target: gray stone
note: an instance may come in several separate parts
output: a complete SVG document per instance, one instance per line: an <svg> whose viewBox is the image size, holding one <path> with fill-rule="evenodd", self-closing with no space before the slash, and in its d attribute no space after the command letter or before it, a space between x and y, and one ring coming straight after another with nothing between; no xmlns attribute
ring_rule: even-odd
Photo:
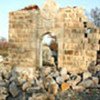
<svg viewBox="0 0 100 100"><path fill-rule="evenodd" d="M43 84L43 79L42 78L38 80L36 78L37 82L36 80L36 85L42 88L44 87ZM35 81L34 84L32 85L35 85Z"/></svg>
<svg viewBox="0 0 100 100"><path fill-rule="evenodd" d="M1 87L6 87L7 84L2 80L1 82L0 80L0 87L3 86Z"/></svg>
<svg viewBox="0 0 100 100"><path fill-rule="evenodd" d="M66 82L68 83L72 86L76 86L81 80L81 76L77 75L71 75L69 80Z"/></svg>
<svg viewBox="0 0 100 100"><path fill-rule="evenodd" d="M100 80L100 71L96 72L95 76L99 78Z"/></svg>
<svg viewBox="0 0 100 100"><path fill-rule="evenodd" d="M19 85L23 85L26 81L27 80L21 77L16 78L18 79L18 81Z"/></svg>
<svg viewBox="0 0 100 100"><path fill-rule="evenodd" d="M67 68L63 67L65 68L61 68L60 74L62 75L60 76L67 75Z"/></svg>
<svg viewBox="0 0 100 100"><path fill-rule="evenodd" d="M20 92L15 82L12 82L9 86L9 91L13 97L16 97L19 93Z"/></svg>
<svg viewBox="0 0 100 100"><path fill-rule="evenodd" d="M17 79L17 77L12 76L9 80L10 82L18 80Z"/></svg>
<svg viewBox="0 0 100 100"><path fill-rule="evenodd" d="M92 75L90 72L87 71L83 73L83 80L84 80L93 76Z"/></svg>
<svg viewBox="0 0 100 100"><path fill-rule="evenodd" d="M72 89L80 92L85 90L85 87L81 86L72 86Z"/></svg>
<svg viewBox="0 0 100 100"><path fill-rule="evenodd" d="M29 98L29 100L49 100L48 97L49 99L48 95L40 93L36 93L38 94L33 94L32 97Z"/></svg>
<svg viewBox="0 0 100 100"><path fill-rule="evenodd" d="M74 81L74 85L78 84L81 80L82 79L81 76L77 75L77 77Z"/></svg>
<svg viewBox="0 0 100 100"><path fill-rule="evenodd" d="M99 78L97 77L92 77L92 78L94 85L98 85L99 81Z"/></svg>
<svg viewBox="0 0 100 100"><path fill-rule="evenodd" d="M43 65L50 65L51 64L51 60L50 62L52 55L51 57L52 53L50 49L47 45L43 45L43 50L42 48L43 51L42 52L43 56L42 54L43 61Z"/></svg>
<svg viewBox="0 0 100 100"><path fill-rule="evenodd" d="M13 68L11 72L12 77L18 78L16 77L18 77L18 73L16 72L14 68Z"/></svg>
<svg viewBox="0 0 100 100"><path fill-rule="evenodd" d="M70 76L68 75L63 75L60 77L62 77L64 81L71 79L70 78Z"/></svg>
<svg viewBox="0 0 100 100"><path fill-rule="evenodd" d="M3 69L2 75L5 79L9 79L10 78L10 74L9 69L7 70L8 69Z"/></svg>
<svg viewBox="0 0 100 100"><path fill-rule="evenodd" d="M95 69L96 71L100 71L100 66L99 63L96 67L95 65Z"/></svg>
<svg viewBox="0 0 100 100"><path fill-rule="evenodd" d="M70 76L70 80L76 80L77 76L77 74L71 74Z"/></svg>
<svg viewBox="0 0 100 100"><path fill-rule="evenodd" d="M44 70L44 74L47 75L49 75L52 69L51 67L46 67Z"/></svg>
<svg viewBox="0 0 100 100"><path fill-rule="evenodd" d="M58 77L56 77L56 81L59 85L60 84L64 82L64 78L60 76Z"/></svg>
<svg viewBox="0 0 100 100"><path fill-rule="evenodd" d="M95 74L96 72L95 68L96 62L92 61L89 66L88 69L88 70L90 73Z"/></svg>
<svg viewBox="0 0 100 100"><path fill-rule="evenodd" d="M31 87L31 83L29 82L25 82L22 87L23 92L24 91L28 88Z"/></svg>
<svg viewBox="0 0 100 100"><path fill-rule="evenodd" d="M59 72L57 71L50 73L51 76L55 78L59 76Z"/></svg>
<svg viewBox="0 0 100 100"><path fill-rule="evenodd" d="M3 80L2 75L0 72L0 81L2 81Z"/></svg>
<svg viewBox="0 0 100 100"><path fill-rule="evenodd" d="M57 83L51 83L48 88L48 92L51 94L56 95L58 92L59 87Z"/></svg>
<svg viewBox="0 0 100 100"><path fill-rule="evenodd" d="M80 82L78 86L82 86L86 88L93 86L94 82L93 84L93 80L89 79L87 79L83 80L81 83Z"/></svg>
<svg viewBox="0 0 100 100"><path fill-rule="evenodd" d="M8 96L6 100L27 100L28 99L26 94L21 92L20 92L18 96L14 97L13 97L10 95Z"/></svg>
<svg viewBox="0 0 100 100"><path fill-rule="evenodd" d="M38 86L34 87L31 87L27 88L26 92L27 90L27 93L41 93L45 91L40 87Z"/></svg>
<svg viewBox="0 0 100 100"><path fill-rule="evenodd" d="M6 100L6 98L8 95L7 88L3 87L0 87L0 100Z"/></svg>
<svg viewBox="0 0 100 100"><path fill-rule="evenodd" d="M55 83L55 80L50 76L46 77L46 78L43 82L45 88L47 89L51 83Z"/></svg>
<svg viewBox="0 0 100 100"><path fill-rule="evenodd" d="M0 54L0 63L4 61L3 55L2 57Z"/></svg>
<svg viewBox="0 0 100 100"><path fill-rule="evenodd" d="M74 84L74 80L68 80L67 83L71 86L76 86Z"/></svg>

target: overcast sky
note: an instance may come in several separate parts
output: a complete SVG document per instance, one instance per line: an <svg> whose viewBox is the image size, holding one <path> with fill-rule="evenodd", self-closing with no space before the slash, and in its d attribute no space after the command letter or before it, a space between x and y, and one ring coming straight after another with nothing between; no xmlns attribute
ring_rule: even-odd
<svg viewBox="0 0 100 100"><path fill-rule="evenodd" d="M34 4L37 4L40 8L46 0L0 0L0 36L6 37L7 39L8 35L8 20L9 22L8 14L9 12L18 10L25 7L26 6ZM99 7L100 5L100 0L55 0L58 4L60 7L73 6L80 6L87 10L87 11L91 11L89 10L96 7Z"/></svg>

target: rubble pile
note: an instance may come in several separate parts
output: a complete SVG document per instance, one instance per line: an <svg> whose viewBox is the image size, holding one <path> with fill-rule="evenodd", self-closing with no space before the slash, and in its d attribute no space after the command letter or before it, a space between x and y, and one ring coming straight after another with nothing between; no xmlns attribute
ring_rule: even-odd
<svg viewBox="0 0 100 100"><path fill-rule="evenodd" d="M62 93L62 95L66 94L69 91L71 92L72 90L76 92L74 93L81 92L85 91L90 88L100 89L100 65L94 66L94 73L93 71L93 67L91 68L89 68L89 71L88 71L81 73L76 74L68 72L66 68L62 68L58 69L54 66L44 66L41 68L37 70L32 72L32 71L28 73L28 69L26 70L20 67L19 68L14 67L10 67L8 63L3 63L8 59L4 59L3 62L0 62L0 100L62 100L61 97L58 96L59 93ZM90 69L92 69L92 73L90 70ZM23 73L20 71L23 70ZM69 100L71 100L70 98Z"/></svg>

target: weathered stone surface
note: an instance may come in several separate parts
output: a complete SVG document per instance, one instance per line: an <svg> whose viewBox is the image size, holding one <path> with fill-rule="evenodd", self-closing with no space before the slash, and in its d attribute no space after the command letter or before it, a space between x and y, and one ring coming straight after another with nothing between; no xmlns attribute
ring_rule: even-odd
<svg viewBox="0 0 100 100"><path fill-rule="evenodd" d="M3 57L0 55L0 63L4 61Z"/></svg>
<svg viewBox="0 0 100 100"><path fill-rule="evenodd" d="M17 11L9 13L9 34L10 32L9 39L11 46L10 44L9 52L12 59L11 61L13 66L14 65L26 67L34 67L34 68L38 67L42 67L44 63L44 65L50 64L51 65L55 65L55 61L58 67L63 67L67 69L67 71L69 71L75 73L81 73L87 70L90 65L94 60L95 64L98 60L97 55L97 50L99 50L99 43L98 43L100 35L99 33L99 29L96 28L86 17L83 9L79 7L67 7L59 9L59 8L55 2L51 0L47 0L43 8L38 9L22 10ZM52 55L51 49L53 51L52 49L47 46L42 45L43 36L45 36L50 31L49 35L55 38L54 40L56 40L58 47L55 51L58 53L57 58L51 57ZM86 33L88 29L89 28L97 31L90 32L93 34L88 34ZM88 35L86 37L85 33L86 34ZM34 7L35 6L31 7L34 8Z"/></svg>
<svg viewBox="0 0 100 100"><path fill-rule="evenodd" d="M59 88L57 83L52 83L51 85L50 83L49 91L48 89L49 93L50 93L54 95L55 95L59 92L58 91Z"/></svg>
<svg viewBox="0 0 100 100"><path fill-rule="evenodd" d="M32 92L32 94L35 93L41 93L45 91L40 87L38 86L34 87L28 87L26 91L28 91L26 92L31 94Z"/></svg>
<svg viewBox="0 0 100 100"><path fill-rule="evenodd" d="M78 75L73 75L73 73L70 77L70 79L66 82L72 86L75 86L81 82L82 78L82 77Z"/></svg>
<svg viewBox="0 0 100 100"><path fill-rule="evenodd" d="M23 92L24 91L28 88L31 87L31 83L29 82L25 82L22 87Z"/></svg>
<svg viewBox="0 0 100 100"><path fill-rule="evenodd" d="M86 74L85 78L83 78L83 74L87 72L77 74L70 72L66 72L68 73L61 74L61 71L53 66L46 66L36 70L34 74L36 76L32 79L28 78L27 75L26 69L24 74L20 73L17 71L13 69L9 69L12 71L5 72L8 74L8 77L10 73L10 77L8 78L4 77L5 74L1 74L5 71L4 67L0 73L1 77L0 82L0 86L3 86L0 89L1 90L3 90L0 93L1 98L6 98L7 96L7 100L25 100L29 99L32 100L37 99L42 100L42 99L39 98L43 98L43 100L51 100L55 100L55 98L59 93L66 92L70 90L77 91L76 93L80 92L84 92L85 91L89 88L96 89L94 88L99 89L100 87L99 81L100 81L98 76L95 74L91 74L91 78L90 76ZM47 68L49 70L48 73L44 74L44 72ZM63 96L67 98L68 98L68 96L65 95ZM22 71L22 68L20 67L19 66L18 71L21 68ZM56 100L58 100L64 97L60 97L58 97L60 98ZM33 95L33 96L30 95L34 94Z"/></svg>
<svg viewBox="0 0 100 100"><path fill-rule="evenodd" d="M82 78L81 77L77 75L77 78L74 80L73 85L74 86L78 84L80 81L81 83Z"/></svg>
<svg viewBox="0 0 100 100"><path fill-rule="evenodd" d="M100 88L100 65L98 65L98 61L99 61L98 57L99 43L100 37L99 30L95 27L87 19L82 8L76 7L67 7L60 9L58 7L55 2L52 2L52 0L49 0L42 9L35 9L33 10L28 8L26 9L13 12L10 13L9 18L9 31L10 35L9 39L10 43L9 52L10 63L6 62L8 60L1 57L0 60L0 87L0 97L5 99L8 92L9 98L8 100L44 100L55 100L55 96L61 91L62 92L71 92L73 95L73 92L69 91L70 86L73 90L82 91L90 87L99 88ZM51 32L48 34L56 41L57 45L54 49L57 53L55 58L52 52L54 52L52 48L50 48L51 46L44 45L42 44L43 36L49 33L47 32ZM62 100L68 100L73 100L73 96L71 95L66 95L69 93L66 93L62 96ZM85 35L86 31L88 28L97 30L97 32L92 32L92 34ZM87 23L87 25L84 25L84 22ZM11 69L8 64L11 64ZM90 27L88 24L92 25ZM92 61L94 63L91 65ZM63 96L65 96L65 98L63 99ZM89 68L90 65L90 70Z"/></svg>
<svg viewBox="0 0 100 100"><path fill-rule="evenodd" d="M66 81L70 79L70 77L67 73L67 75L63 75L60 77L62 77L64 81Z"/></svg>
<svg viewBox="0 0 100 100"><path fill-rule="evenodd" d="M100 80L100 71L96 72L95 76L99 78Z"/></svg>
<svg viewBox="0 0 100 100"><path fill-rule="evenodd" d="M72 86L72 89L80 92L80 91L84 91L85 89L85 87L81 86Z"/></svg>
<svg viewBox="0 0 100 100"><path fill-rule="evenodd" d="M92 77L93 82L95 86L98 85L99 81L99 78L97 77Z"/></svg>
<svg viewBox="0 0 100 100"><path fill-rule="evenodd" d="M0 86L0 100L6 100L6 98L8 95L7 88L3 87Z"/></svg>
<svg viewBox="0 0 100 100"><path fill-rule="evenodd" d="M6 82L2 80L1 82L0 80L0 87L6 87L7 86Z"/></svg>
<svg viewBox="0 0 100 100"><path fill-rule="evenodd" d="M19 77L17 78L18 80L19 85L23 85L26 81L26 79L21 78L23 77Z"/></svg>
<svg viewBox="0 0 100 100"><path fill-rule="evenodd" d="M60 84L64 82L64 78L60 76L58 77L56 77L56 81L59 85Z"/></svg>
<svg viewBox="0 0 100 100"><path fill-rule="evenodd" d="M35 78L36 77L36 73L34 73L35 69L36 68L28 67L16 67L12 70L16 71L14 72L17 73L19 77L23 80L31 80Z"/></svg>
<svg viewBox="0 0 100 100"><path fill-rule="evenodd" d="M61 84L61 87L62 91L65 91L69 89L70 87L70 85L69 84L64 82L64 83Z"/></svg>
<svg viewBox="0 0 100 100"><path fill-rule="evenodd" d="M95 69L96 71L100 71L100 66L99 63L96 67L95 65Z"/></svg>
<svg viewBox="0 0 100 100"><path fill-rule="evenodd" d="M55 72L51 72L50 75L55 78L59 76L59 72L57 71L53 71Z"/></svg>
<svg viewBox="0 0 100 100"><path fill-rule="evenodd" d="M37 94L33 94L32 97L29 98L29 100L55 100L55 97L52 95L39 93Z"/></svg>
<svg viewBox="0 0 100 100"><path fill-rule="evenodd" d="M60 72L61 76L66 75L67 75L67 68L62 68Z"/></svg>
<svg viewBox="0 0 100 100"><path fill-rule="evenodd" d="M43 45L43 51L42 49L43 54L42 52L43 65L50 65L51 63L51 57L52 53L50 49L47 45Z"/></svg>
<svg viewBox="0 0 100 100"><path fill-rule="evenodd" d="M90 79L85 79L87 80L83 80L79 85L80 86L84 86L82 87L86 88L90 87L94 85L93 81Z"/></svg>
<svg viewBox="0 0 100 100"><path fill-rule="evenodd" d="M48 88L51 83L55 83L55 80L50 76L46 77L46 78L43 83L44 83L44 86L47 90Z"/></svg>
<svg viewBox="0 0 100 100"><path fill-rule="evenodd" d="M92 74L91 73L87 71L88 72L84 72L83 75L83 80L87 79L88 78L92 77Z"/></svg>
<svg viewBox="0 0 100 100"><path fill-rule="evenodd" d="M46 67L44 70L44 74L47 75L49 75L51 72L52 68L50 67Z"/></svg>
<svg viewBox="0 0 100 100"><path fill-rule="evenodd" d="M9 86L9 91L13 97L15 97L19 94L19 90L15 82L12 82Z"/></svg>

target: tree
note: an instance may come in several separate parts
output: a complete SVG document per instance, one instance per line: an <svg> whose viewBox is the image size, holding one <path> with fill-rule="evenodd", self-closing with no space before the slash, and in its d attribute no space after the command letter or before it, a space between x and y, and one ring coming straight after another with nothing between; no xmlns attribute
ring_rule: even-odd
<svg viewBox="0 0 100 100"><path fill-rule="evenodd" d="M2 37L0 37L0 41L6 41L6 38Z"/></svg>
<svg viewBox="0 0 100 100"><path fill-rule="evenodd" d="M100 8L96 7L97 8L92 9L90 13L92 19L95 25L100 28Z"/></svg>

